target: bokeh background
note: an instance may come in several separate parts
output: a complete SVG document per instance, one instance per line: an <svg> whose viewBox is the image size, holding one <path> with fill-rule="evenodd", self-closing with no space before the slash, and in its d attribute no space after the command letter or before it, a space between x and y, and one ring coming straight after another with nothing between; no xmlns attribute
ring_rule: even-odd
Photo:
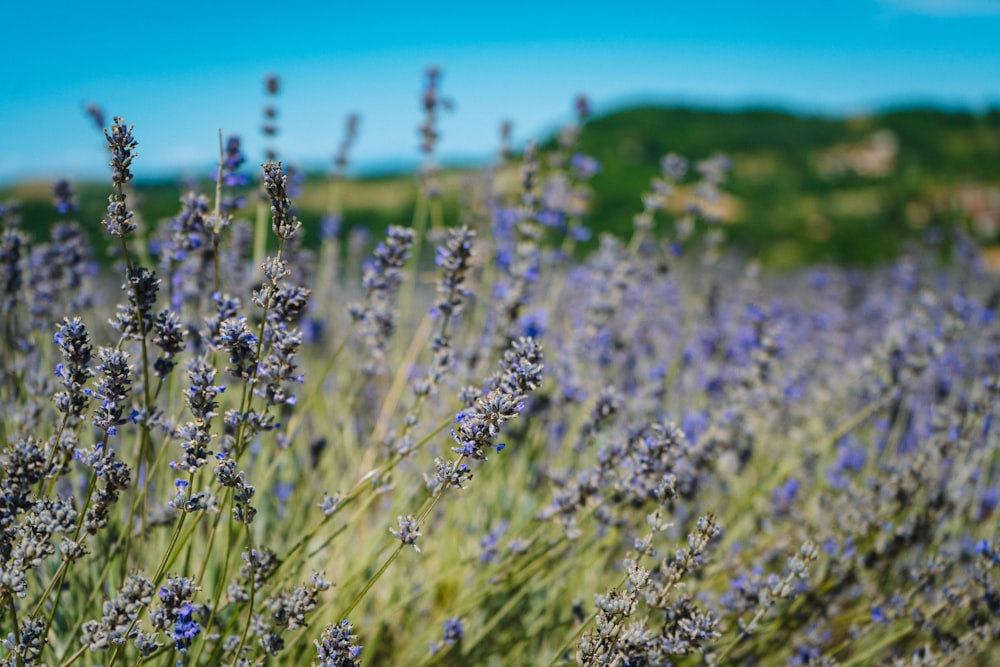
<svg viewBox="0 0 1000 667"><path fill-rule="evenodd" d="M576 95L587 94L595 114L581 147L603 160L592 222L596 230L625 230L661 153L674 149L696 159L718 149L734 156L731 239L776 265L820 258L871 263L891 252L900 240L964 217L990 244L995 238L1000 206L1000 0L849 0L839 3L745 2L410 3L172 2L168 3L36 2L6 6L6 62L0 69L0 195L21 201L27 220L43 226L41 184L68 177L84 184L104 180L107 169L102 136L85 110L89 104L134 123L140 146L134 172L147 189L147 218L175 214L176 195L165 187L183 177L207 175L217 159L217 133L239 134L252 164L261 162L266 141L260 134L265 74L280 75L276 145L282 158L318 178L328 171L348 113L361 118L351 173L362 179L411 173L418 162L419 95L425 66L442 67L442 92L455 106L440 122L439 160L446 166L481 165L494 158L501 122L512 122L514 146L550 138L571 116ZM406 195L380 186L354 218L377 228L406 209Z"/></svg>

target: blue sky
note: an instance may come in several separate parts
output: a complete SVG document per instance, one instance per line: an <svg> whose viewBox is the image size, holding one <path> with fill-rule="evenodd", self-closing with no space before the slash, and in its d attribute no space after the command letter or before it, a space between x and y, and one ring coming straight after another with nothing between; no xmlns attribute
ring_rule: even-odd
<svg viewBox="0 0 1000 667"><path fill-rule="evenodd" d="M279 152L285 159L313 166L327 165L341 136L345 116L356 111L362 118L354 158L361 169L417 156L418 96L423 68L433 63L443 68L443 93L455 101L455 110L440 119L442 160L485 156L495 149L500 122L512 120L517 142L540 135L567 119L576 93L588 93L598 113L640 101L683 102L730 106L765 104L819 113L858 113L900 103L925 102L978 109L1000 102L1000 0L905 0L650 2L559 2L509 0L502 2L231 2L38 2L5 6L5 58L0 70L0 184L24 179L101 177L107 172L103 140L81 110L88 101L135 124L140 153L133 170L141 177L209 169L216 157L218 129L243 136L252 162L259 162L263 144L259 131L265 72L281 75Z"/></svg>

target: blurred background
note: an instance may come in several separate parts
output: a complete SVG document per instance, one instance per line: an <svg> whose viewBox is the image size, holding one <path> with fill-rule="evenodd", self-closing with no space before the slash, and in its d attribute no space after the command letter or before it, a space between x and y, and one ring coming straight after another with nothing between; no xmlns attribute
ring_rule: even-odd
<svg viewBox="0 0 1000 667"><path fill-rule="evenodd" d="M51 182L63 177L75 181L83 206L78 218L99 233L109 181L103 126L119 115L135 125L139 156L134 166L144 217L153 220L177 214L180 179L209 176L218 158L218 132L241 137L250 166L263 162L266 146L307 175L300 204L307 225L321 216L321 195L349 114L360 118L348 173L356 185L346 199L345 224L377 227L410 220L419 153L420 97L427 65L441 67L440 92L453 106L439 117L436 158L447 171L488 165L497 156L501 123L510 122L515 151L529 140L548 142L573 115L576 96L586 94L592 109L578 148L600 160L590 221L594 230L627 233L661 155L672 150L697 161L719 150L733 157L726 212L730 240L774 267L819 260L865 264L891 257L908 238L934 242L959 223L989 245L996 244L1000 220L1000 0L848 0L839 3L721 2L433 3L199 3L180 1L127 6L77 2L16 3L5 9L7 56L0 70L0 201L19 201L26 230L43 230L51 216ZM264 105L274 107L273 137L262 134ZM277 94L266 94L266 76L278 76Z"/></svg>

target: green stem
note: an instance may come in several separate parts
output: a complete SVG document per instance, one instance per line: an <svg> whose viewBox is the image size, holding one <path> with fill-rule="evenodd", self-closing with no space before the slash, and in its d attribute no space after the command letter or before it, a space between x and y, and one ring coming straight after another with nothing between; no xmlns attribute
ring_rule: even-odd
<svg viewBox="0 0 1000 667"><path fill-rule="evenodd" d="M311 407L322 394L323 383L336 365L340 355L346 347L353 333L354 327L353 320L344 337L331 354L326 364L323 368L313 388L302 403L301 407L294 413L289 422L286 432L287 441L291 441L297 433L303 415L308 414Z"/></svg>
<svg viewBox="0 0 1000 667"><path fill-rule="evenodd" d="M342 618L349 618L351 613L357 606L374 585L387 570L390 565L399 555L402 551L405 545L400 543L390 555L375 574L368 580L363 588L355 597L347 608L341 615Z"/></svg>
<svg viewBox="0 0 1000 667"><path fill-rule="evenodd" d="M249 599L247 613L247 619L241 637L240 643L235 654L237 661L239 660L246 642L254 611L255 593L255 575L253 565L253 544L249 523L244 523L247 541L247 552L250 558L249 567Z"/></svg>
<svg viewBox="0 0 1000 667"><path fill-rule="evenodd" d="M341 616L343 618L348 618L350 614L388 568L391 563L399 556L405 544L400 543L382 566L370 579ZM444 490L440 489L426 500L423 507L416 516L414 523L419 526L440 500ZM458 469L466 455L462 454L453 462L452 474Z"/></svg>
<svg viewBox="0 0 1000 667"><path fill-rule="evenodd" d="M62 663L61 663L59 667L67 667L77 661L84 653L89 647L85 645L79 649L69 658Z"/></svg>

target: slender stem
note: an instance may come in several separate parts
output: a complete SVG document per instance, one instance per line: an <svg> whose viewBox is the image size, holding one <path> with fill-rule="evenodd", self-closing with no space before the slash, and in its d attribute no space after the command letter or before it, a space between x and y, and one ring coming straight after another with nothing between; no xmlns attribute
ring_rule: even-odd
<svg viewBox="0 0 1000 667"><path fill-rule="evenodd" d="M249 524L245 523L244 525L246 533L247 543L247 551L250 558L248 570L249 570L249 599L247 611L247 619L242 632L240 643L235 654L237 660L239 660L246 642L254 611L255 593L255 574L253 564L253 542Z"/></svg>
<svg viewBox="0 0 1000 667"><path fill-rule="evenodd" d="M69 567L69 561L63 561L57 573L53 578L46 590L37 603L31 615L33 618L38 616L45 601L54 589L56 596L49 615L46 621L45 634L51 629L63 589L63 583ZM79 541L86 515L89 509L94 490L97 483L97 475L95 471L91 476L83 506L79 513L77 525L74 533L73 542ZM106 432L101 444L102 449L106 449L108 438Z"/></svg>
<svg viewBox="0 0 1000 667"><path fill-rule="evenodd" d="M47 475L52 465L58 446L69 420L70 413L67 411L63 416L58 429L47 456L44 468L45 474ZM46 488L46 477L39 481L39 485L36 492L40 499L48 496L51 492L59 475L54 474L49 478L49 483Z"/></svg>
<svg viewBox="0 0 1000 667"><path fill-rule="evenodd" d="M254 363L250 376L245 383L240 408L241 421L235 443L234 459L238 460L247 447L245 439L248 420L246 418L253 401L253 388L256 384L265 337L268 313L272 305L272 298L268 297L267 301L263 305L263 311L259 328ZM284 245L284 239L280 239L275 261L280 263Z"/></svg>
<svg viewBox="0 0 1000 667"><path fill-rule="evenodd" d="M279 563L278 569L291 562L291 557L311 541L334 516L358 498L366 488L370 488L369 482L375 477L389 472L406 457L395 455L389 462L362 475L340 501L334 513L326 516L304 535L296 541ZM411 448L410 454L420 449L433 439L439 433L453 423L453 419L447 419L441 423L429 434ZM344 530L339 528L320 548L327 545L330 540ZM315 551L309 555L315 555Z"/></svg>
<svg viewBox="0 0 1000 667"><path fill-rule="evenodd" d="M222 592L228 579L229 563L234 550L234 532L230 528L227 532L226 556L222 563L222 570L216 580L210 615L205 624L206 631L211 628L218 613ZM209 551L214 543L216 533L219 526L222 512L220 512L213 524L208 539ZM196 579L196 586L201 586L209 566L209 559L205 559ZM230 503L234 489L228 489L222 503L223 508ZM206 643L203 641L199 647L199 652L191 664L198 665ZM214 650L209 664L216 664ZM227 529L231 526L227 524Z"/></svg>
<svg viewBox="0 0 1000 667"><path fill-rule="evenodd" d="M372 576L342 615L341 618L348 618L354 609L398 556L406 545L401 542L377 572ZM426 500L423 507L416 516L414 523L419 526L440 500L443 495L444 489L440 489ZM452 474L458 469L466 455L462 454L453 462Z"/></svg>
<svg viewBox="0 0 1000 667"><path fill-rule="evenodd" d="M290 442L297 432L303 415L308 413L313 404L322 394L323 385L327 377L336 365L340 355L346 347L351 338L355 326L353 321L341 341L330 355L318 378L312 390L303 402L300 409L295 412L289 421L286 431L287 438Z"/></svg>
<svg viewBox="0 0 1000 667"><path fill-rule="evenodd" d="M77 661L84 653L88 648L86 644L79 649L69 658L62 663L61 663L59 667L67 667Z"/></svg>
<svg viewBox="0 0 1000 667"><path fill-rule="evenodd" d="M426 341L434 322L433 318L428 313L422 320L411 340L410 346L399 366L382 406L375 428L369 440L374 443L380 442L388 430L389 419L395 410L410 379L410 373Z"/></svg>
<svg viewBox="0 0 1000 667"><path fill-rule="evenodd" d="M180 518L177 522L169 543L158 567L156 573L152 579L153 585L158 585L165 573L171 561L170 557L177 543L181 529L187 516L186 512L181 514ZM111 667L115 664L124 644L117 644L106 666ZM129 637L137 624L140 616L145 607L144 606L130 623L123 636Z"/></svg>
<svg viewBox="0 0 1000 667"><path fill-rule="evenodd" d="M416 202L412 224L412 228L414 232L414 238L407 278L399 300L402 308L407 308L402 314L401 321L409 321L412 315L412 310L414 302L414 295L424 242L425 233L428 225L428 204L426 196L421 189Z"/></svg>
<svg viewBox="0 0 1000 667"><path fill-rule="evenodd" d="M258 200L256 212L256 218L254 234L253 261L254 271L262 273L262 265L266 251L266 225L267 207L263 200Z"/></svg>
<svg viewBox="0 0 1000 667"><path fill-rule="evenodd" d="M357 606L374 585L387 570L393 561L398 557L405 545L400 543L390 555L375 574L368 580L363 588L355 597L347 608L341 615L342 618L349 618L351 613Z"/></svg>
<svg viewBox="0 0 1000 667"><path fill-rule="evenodd" d="M15 601L12 594L8 593L6 596L9 607L13 627L13 631L15 642L15 647L19 646L21 643L20 626L17 614ZM15 660L16 667L23 667L23 656L15 650L14 650Z"/></svg>

